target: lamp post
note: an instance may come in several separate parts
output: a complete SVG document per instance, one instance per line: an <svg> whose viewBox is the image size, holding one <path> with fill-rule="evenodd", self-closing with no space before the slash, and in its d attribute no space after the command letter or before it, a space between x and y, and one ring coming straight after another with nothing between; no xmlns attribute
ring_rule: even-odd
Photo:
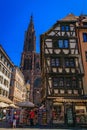
<svg viewBox="0 0 87 130"><path fill-rule="evenodd" d="M26 86L26 92L27 90L26 97L29 102L30 96L30 83L28 81L25 86Z"/></svg>

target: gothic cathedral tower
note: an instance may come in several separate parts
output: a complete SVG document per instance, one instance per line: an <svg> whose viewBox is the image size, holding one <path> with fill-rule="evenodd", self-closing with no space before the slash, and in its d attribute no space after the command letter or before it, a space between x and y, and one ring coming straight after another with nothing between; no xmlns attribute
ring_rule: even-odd
<svg viewBox="0 0 87 130"><path fill-rule="evenodd" d="M21 61L20 68L23 73L25 78L25 80L26 84L29 80L30 86L30 101L36 102L37 105L37 101L35 100L34 99L35 93L34 95L35 87L37 92L37 88L41 87L40 86L41 78L40 63L40 54L36 53L36 39L34 27L33 21L33 17L31 15L29 26L25 34L25 37L23 51L21 57Z"/></svg>

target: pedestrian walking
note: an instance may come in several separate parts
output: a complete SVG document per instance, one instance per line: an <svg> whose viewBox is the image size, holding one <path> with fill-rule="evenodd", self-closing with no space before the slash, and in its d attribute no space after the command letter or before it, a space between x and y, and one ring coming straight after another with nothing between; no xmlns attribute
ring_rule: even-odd
<svg viewBox="0 0 87 130"><path fill-rule="evenodd" d="M29 114L30 124L32 127L34 124L35 113L34 110L31 110Z"/></svg>
<svg viewBox="0 0 87 130"><path fill-rule="evenodd" d="M16 119L14 115L13 120L13 128L16 128Z"/></svg>

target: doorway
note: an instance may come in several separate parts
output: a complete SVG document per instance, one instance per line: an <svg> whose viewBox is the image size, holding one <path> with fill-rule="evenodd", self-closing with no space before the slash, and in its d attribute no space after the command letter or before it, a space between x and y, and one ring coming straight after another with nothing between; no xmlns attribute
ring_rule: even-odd
<svg viewBox="0 0 87 130"><path fill-rule="evenodd" d="M66 106L66 107L65 120L66 124L71 126L72 125L74 124L74 120L73 111L73 107L71 106Z"/></svg>

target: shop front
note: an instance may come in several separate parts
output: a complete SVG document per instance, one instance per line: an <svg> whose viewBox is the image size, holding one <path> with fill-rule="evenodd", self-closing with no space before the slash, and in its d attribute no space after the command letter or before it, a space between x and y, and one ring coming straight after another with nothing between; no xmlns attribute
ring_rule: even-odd
<svg viewBox="0 0 87 130"><path fill-rule="evenodd" d="M53 124L61 124L59 123L64 124L64 108L63 104L59 104L58 102L58 105L54 105L52 111L52 116Z"/></svg>
<svg viewBox="0 0 87 130"><path fill-rule="evenodd" d="M75 112L76 122L78 125L81 124L87 124L87 106L85 106L78 104L80 105L76 105L75 108Z"/></svg>
<svg viewBox="0 0 87 130"><path fill-rule="evenodd" d="M72 99L74 100L70 99L71 100L67 99L62 99L58 100L60 99L55 99L54 101L53 99L53 104L50 105L52 106L50 106L52 110L52 111L50 110L52 114L51 113L52 117L49 119L53 119L51 120L52 124L53 125L57 125L72 126L87 126L87 100L81 100L75 99L77 100Z"/></svg>
<svg viewBox="0 0 87 130"><path fill-rule="evenodd" d="M74 108L72 103L67 104L69 103L65 104L65 114L64 112L65 118L65 124L69 126L69 125L72 126L70 125L74 126L75 122L75 117L73 108Z"/></svg>

